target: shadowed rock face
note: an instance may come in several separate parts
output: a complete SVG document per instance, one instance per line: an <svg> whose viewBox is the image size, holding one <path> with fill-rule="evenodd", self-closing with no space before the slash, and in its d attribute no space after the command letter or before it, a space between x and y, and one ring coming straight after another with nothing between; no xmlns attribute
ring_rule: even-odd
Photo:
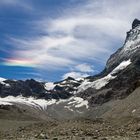
<svg viewBox="0 0 140 140"><path fill-rule="evenodd" d="M140 25L140 20L136 19L135 19L132 24L132 29L133 29L138 26Z"/></svg>
<svg viewBox="0 0 140 140"><path fill-rule="evenodd" d="M29 97L31 96L37 98L43 98L47 100L48 99L65 99L71 96L70 95L70 94L65 91L61 90L55 91L50 93L50 92L48 93L45 89L43 84L36 81L31 80L25 81L17 81L15 82L7 80L7 81L4 82L8 84L8 85L9 86L0 84L0 95L1 97L12 96L17 96L22 95L24 97Z"/></svg>

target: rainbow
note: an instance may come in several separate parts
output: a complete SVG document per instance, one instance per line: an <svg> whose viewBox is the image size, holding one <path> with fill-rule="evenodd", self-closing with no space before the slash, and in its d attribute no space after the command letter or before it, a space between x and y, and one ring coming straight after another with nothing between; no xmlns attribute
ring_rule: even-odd
<svg viewBox="0 0 140 140"><path fill-rule="evenodd" d="M6 60L2 63L5 65L10 66L16 66L29 67L36 67L36 66L35 62L31 60L19 59L4 59Z"/></svg>

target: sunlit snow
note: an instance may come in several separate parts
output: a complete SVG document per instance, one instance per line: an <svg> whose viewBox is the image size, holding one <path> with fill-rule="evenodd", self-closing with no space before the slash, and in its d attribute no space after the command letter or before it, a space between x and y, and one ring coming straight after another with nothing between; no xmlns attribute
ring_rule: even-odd
<svg viewBox="0 0 140 140"><path fill-rule="evenodd" d="M36 108L45 110L46 108L47 110L47 107L55 104L57 105L62 103L66 103L66 105L68 105L70 107L81 108L79 107L86 106L84 107L88 108L88 101L85 100L79 97L72 97L66 100L61 100L63 99L58 100L54 99L49 100L41 99L36 99L32 97L26 98L22 96L18 96L16 97L12 96L8 96L4 98L0 98L0 105L6 105L21 104L28 105L28 106Z"/></svg>
<svg viewBox="0 0 140 140"><path fill-rule="evenodd" d="M124 61L119 64L113 71L106 76L102 78L92 82L90 82L87 80L84 81L78 88L78 92L81 92L91 87L97 89L97 90L103 87L107 84L110 83L108 82L116 78L118 76L113 76L113 74L116 74L120 71L124 69L129 65L131 64L131 61L129 60L125 61Z"/></svg>
<svg viewBox="0 0 140 140"><path fill-rule="evenodd" d="M8 96L4 98L0 98L0 104L6 104L4 105L8 104L12 104L11 105L14 103L24 104L32 107L36 107L42 109L46 109L47 107L48 106L53 104L57 101L53 99L52 100L38 99L36 99L32 97L27 98L20 96L15 97L13 96Z"/></svg>
<svg viewBox="0 0 140 140"><path fill-rule="evenodd" d="M2 84L6 84L4 82L6 79L0 77L0 83Z"/></svg>
<svg viewBox="0 0 140 140"><path fill-rule="evenodd" d="M53 90L56 85L53 83L51 82L49 82L45 84L45 89L48 90Z"/></svg>

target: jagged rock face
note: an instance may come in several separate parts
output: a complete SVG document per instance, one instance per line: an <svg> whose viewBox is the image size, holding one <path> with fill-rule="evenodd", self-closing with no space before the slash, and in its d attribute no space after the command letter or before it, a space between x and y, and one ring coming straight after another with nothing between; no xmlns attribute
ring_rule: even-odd
<svg viewBox="0 0 140 140"><path fill-rule="evenodd" d="M49 94L50 93L52 95L54 95L55 99L60 99L58 98L63 99L67 99L72 96L73 96L76 91L79 85L80 86L82 82L82 80L75 80L74 78L68 77L68 78L62 81L53 83L47 83L45 84L45 88Z"/></svg>
<svg viewBox="0 0 140 140"><path fill-rule="evenodd" d="M132 24L132 29L133 29L138 26L140 25L140 20L136 19L135 19Z"/></svg>
<svg viewBox="0 0 140 140"><path fill-rule="evenodd" d="M41 97L41 94L46 92L45 91L43 88L43 85L40 83L36 81L31 79L32 80L20 81L21 80L17 81L7 80L2 83L4 84L1 84L0 92L0 96L2 97L11 96L9 95L13 96L17 96L21 95L25 97L25 96L27 97L32 96L36 96Z"/></svg>
<svg viewBox="0 0 140 140"><path fill-rule="evenodd" d="M20 80L19 81L5 80L1 83L0 84L0 97L13 96L15 97L21 95L24 97L29 97L31 96L36 98L49 99L67 99L71 97L76 89L81 83L81 81L77 81L74 79L70 77L68 77L68 78L62 81L53 83L54 87L50 90L46 89L45 84L47 83L36 82L38 81L32 80L34 79L24 81Z"/></svg>
<svg viewBox="0 0 140 140"><path fill-rule="evenodd" d="M123 61L126 60L131 59L131 61L136 61L137 58L140 54L140 21L136 19L135 19L132 25L132 29L128 32L127 31L127 36L124 44L122 48L121 48L108 59L106 66L106 71L109 71L115 67Z"/></svg>

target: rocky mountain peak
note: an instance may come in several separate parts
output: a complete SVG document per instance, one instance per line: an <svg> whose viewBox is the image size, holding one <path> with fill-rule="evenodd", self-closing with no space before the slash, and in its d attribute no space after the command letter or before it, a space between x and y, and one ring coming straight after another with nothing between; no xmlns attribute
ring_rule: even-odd
<svg viewBox="0 0 140 140"><path fill-rule="evenodd" d="M106 69L110 71L110 70L116 66L121 62L125 60L132 59L130 60L135 60L135 58L139 56L140 52L140 20L136 19L135 19L132 24L132 28L131 30L127 32L127 34L124 45L116 52L112 55L111 56L107 62Z"/></svg>
<svg viewBox="0 0 140 140"><path fill-rule="evenodd" d="M132 24L132 29L133 29L139 25L140 25L140 20L136 19L135 18Z"/></svg>

